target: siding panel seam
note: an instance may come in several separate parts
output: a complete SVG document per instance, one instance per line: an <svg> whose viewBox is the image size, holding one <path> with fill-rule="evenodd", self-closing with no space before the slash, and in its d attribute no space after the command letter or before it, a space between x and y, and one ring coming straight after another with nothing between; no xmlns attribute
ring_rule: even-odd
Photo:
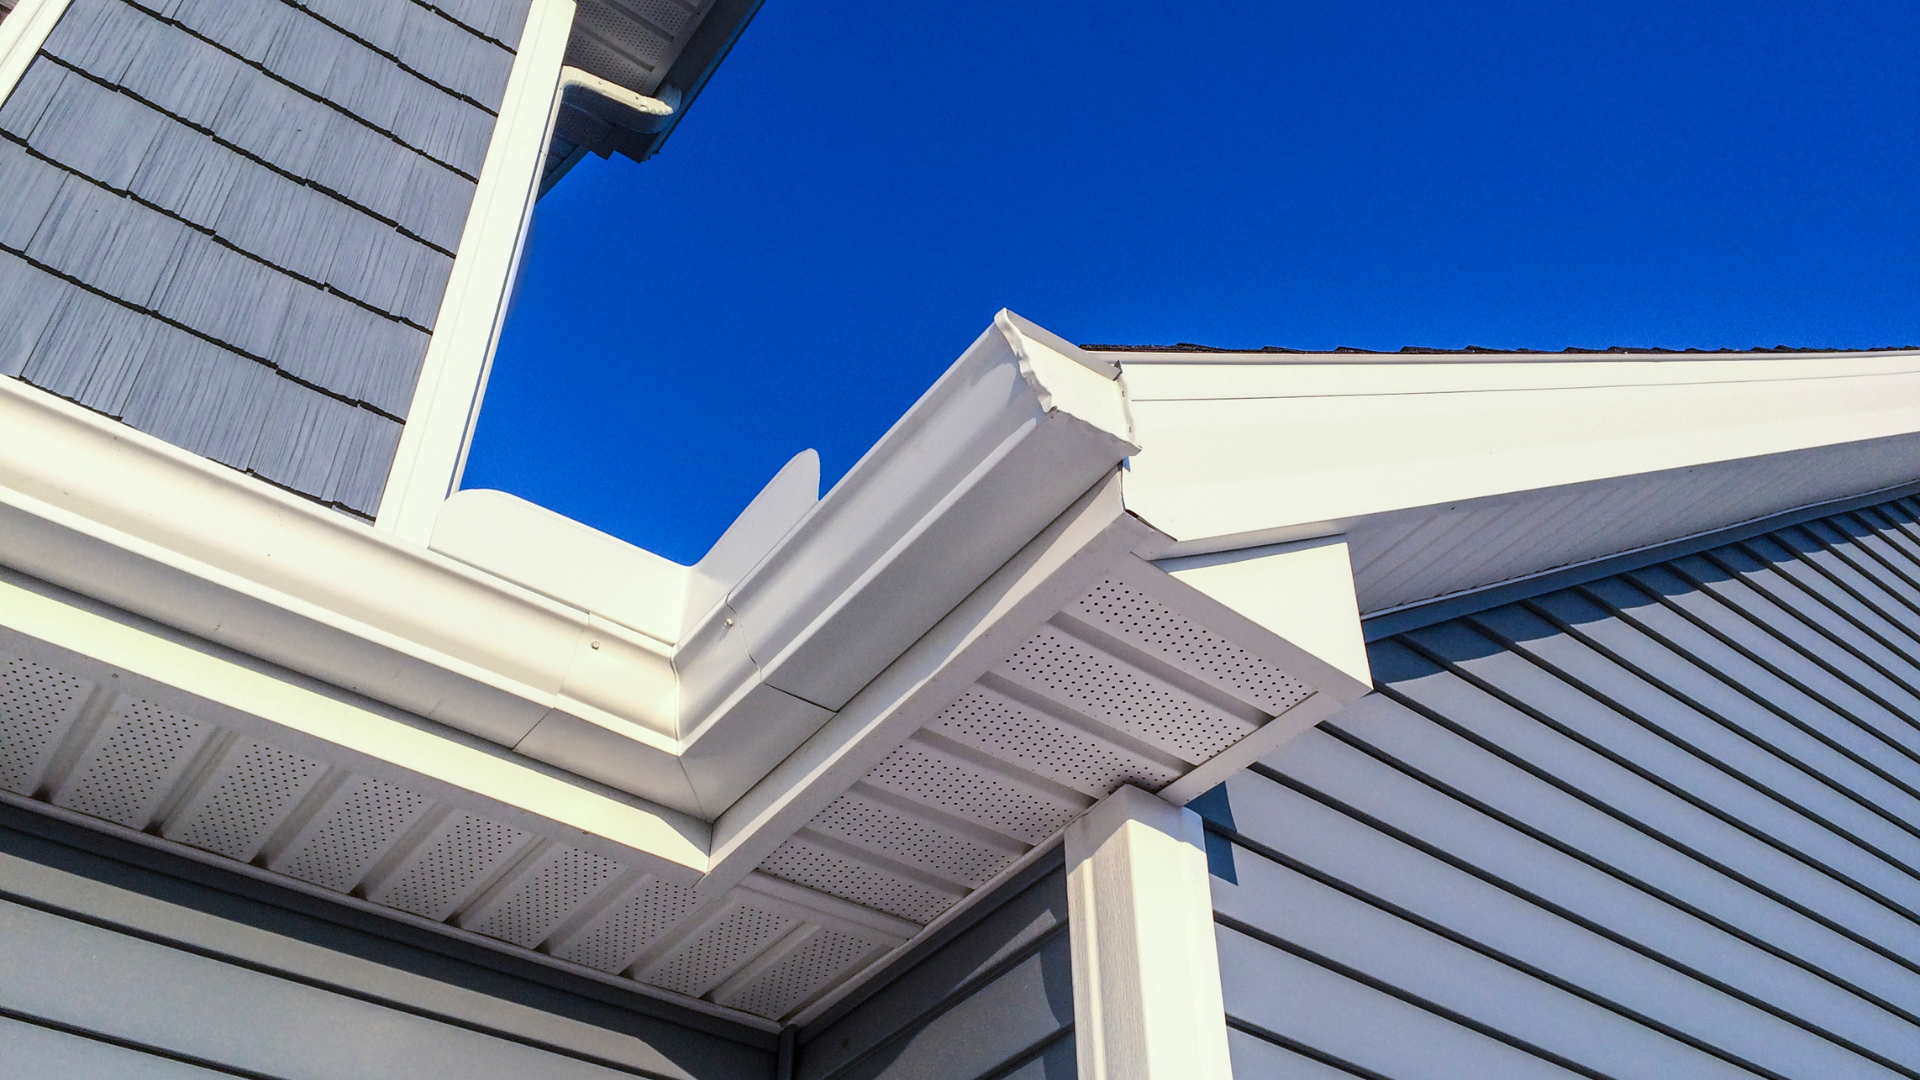
<svg viewBox="0 0 1920 1080"><path fill-rule="evenodd" d="M477 182L476 175L405 141L397 133L377 125L344 106L318 93L302 87L265 66L170 18L161 15L145 4L146 0L120 0L120 1L220 52L292 91L342 115L415 153L434 161L468 180Z"/></svg>
<svg viewBox="0 0 1920 1080"><path fill-rule="evenodd" d="M1423 854L1502 891L1522 901L1686 977L1706 987L1799 1028L1849 1052L1910 1077L1920 1077L1919 1072L1701 970L1657 950L1423 840L1315 788L1265 767L1257 766L1252 771ZM1232 829L1208 821L1206 829L1269 859L1278 853ZM1408 917L1390 902L1343 882L1333 886L1404 919ZM1333 875L1310 867L1310 876L1327 884L1340 880ZM1299 872L1309 865L1289 857L1283 864ZM1896 1011L1900 1019L1915 1023L1915 1017Z"/></svg>
<svg viewBox="0 0 1920 1080"><path fill-rule="evenodd" d="M1575 860L1763 952L1819 978L1907 1022L1920 1026L1920 1016L1884 999L1841 976L1741 928L1621 869L1510 815L1422 771L1358 737L1328 725L1322 729L1342 743L1546 847ZM1287 783L1278 772L1264 765L1255 765L1253 772L1277 783ZM1710 863L1700 863L1718 875L1721 869ZM1736 884L1748 884L1731 877Z"/></svg>
<svg viewBox="0 0 1920 1080"><path fill-rule="evenodd" d="M371 404L357 400L304 380L286 371L271 360L232 345L171 318L123 299L30 257L21 250L0 245L0 251L17 258L37 270L59 279L126 309L164 324L271 370L275 375L322 395L397 423L405 423L403 419L386 412Z"/></svg>
<svg viewBox="0 0 1920 1080"><path fill-rule="evenodd" d="M1611 805L1607 801L1589 793L1467 729L1391 687L1378 686L1376 692L1481 749L1604 814L1831 931L1916 974L1920 974L1920 963L1731 867ZM1772 845L1765 836L1755 837Z"/></svg>
<svg viewBox="0 0 1920 1080"><path fill-rule="evenodd" d="M1920 838L1920 827L1797 757L1622 656L1566 620L1532 601L1523 601L1522 607L1678 702L1761 750L1899 829ZM1674 654L1683 657L1730 688L1755 701L1784 722L1914 799L1920 799L1920 791L1802 720L1760 698L1610 602L1582 587L1577 591L1596 606ZM1916 877L1920 871L1887 854L1882 859Z"/></svg>
<svg viewBox="0 0 1920 1080"><path fill-rule="evenodd" d="M1594 1080L1617 1080L1612 1076L1435 1002L1307 948L1225 914L1215 912L1215 920L1217 924L1255 941L1288 954L1527 1054Z"/></svg>
<svg viewBox="0 0 1920 1080"><path fill-rule="evenodd" d="M667 1075L515 1033L325 980L284 970L62 907L0 888L0 899L63 918L238 968L469 1031L651 1080L673 1080ZM251 1072L223 1069L236 1075L253 1076Z"/></svg>
<svg viewBox="0 0 1920 1080"><path fill-rule="evenodd" d="M498 117L498 110L462 92L438 82L428 75L410 66L396 54L384 49L303 5L297 0L278 0L283 4L322 24L389 61L402 71L422 82L460 101L480 109L491 116ZM432 7L426 9L445 19L445 15ZM447 19L457 25L463 25L454 20Z"/></svg>
<svg viewBox="0 0 1920 1080"><path fill-rule="evenodd" d="M1453 664L1438 654L1404 636L1393 639L1466 683L1622 769L1725 823L1886 908L1890 912L1920 926L1920 916L1825 863L1656 773L1637 762L1572 728L1526 702Z"/></svg>
<svg viewBox="0 0 1920 1080"><path fill-rule="evenodd" d="M0 138L18 145L30 156L67 175L75 177L117 197L126 199L203 235L216 244L313 289L327 293L370 313L426 334L432 334L432 329L347 293L334 286L285 267L241 246L214 230L129 191L118 189L90 175L67 166L45 155L18 137L8 133L0 133ZM235 352L242 351L238 346L221 343Z"/></svg>
<svg viewBox="0 0 1920 1080"><path fill-rule="evenodd" d="M1229 1011L1226 1021L1230 1029L1237 1030L1252 1037L1279 1047L1319 1063L1367 1080L1395 1080L1387 1075L1346 1060L1287 1036L1234 1016Z"/></svg>

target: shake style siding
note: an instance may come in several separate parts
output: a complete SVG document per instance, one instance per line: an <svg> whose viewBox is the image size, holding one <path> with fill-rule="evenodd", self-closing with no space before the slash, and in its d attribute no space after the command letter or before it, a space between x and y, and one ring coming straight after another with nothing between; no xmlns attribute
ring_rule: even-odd
<svg viewBox="0 0 1920 1080"><path fill-rule="evenodd" d="M474 0L436 5L397 0L74 0L0 111L0 294L0 374L14 376L200 454L360 516L374 515L408 409L501 100L528 0Z"/></svg>
<svg viewBox="0 0 1920 1080"><path fill-rule="evenodd" d="M1216 920L1236 1077L1436 1077L1916 1077L1920 1064L1920 505L1905 499L1834 516L1396 635L1369 647L1378 692L1229 781L1227 806L1210 810L1216 858Z"/></svg>

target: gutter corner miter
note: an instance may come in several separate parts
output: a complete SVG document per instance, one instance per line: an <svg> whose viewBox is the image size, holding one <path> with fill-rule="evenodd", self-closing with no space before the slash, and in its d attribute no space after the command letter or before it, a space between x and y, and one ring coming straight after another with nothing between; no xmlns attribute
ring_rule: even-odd
<svg viewBox="0 0 1920 1080"><path fill-rule="evenodd" d="M1003 311L966 352L702 622L689 628L675 662L681 681L683 763L709 814L721 812L823 725L939 621L1130 455L1137 451L1117 370L1014 314Z"/></svg>
<svg viewBox="0 0 1920 1080"><path fill-rule="evenodd" d="M1018 358L1020 373L1044 410L1069 415L1094 428L1107 432L1125 447L1124 457L1140 452L1133 439L1132 424L1118 367L1095 357L1005 308L995 316L995 326Z"/></svg>

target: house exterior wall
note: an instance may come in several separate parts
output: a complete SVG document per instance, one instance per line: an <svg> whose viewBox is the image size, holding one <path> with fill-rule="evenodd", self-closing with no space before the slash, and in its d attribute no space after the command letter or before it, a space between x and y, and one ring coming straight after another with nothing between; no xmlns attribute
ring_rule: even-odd
<svg viewBox="0 0 1920 1080"><path fill-rule="evenodd" d="M1216 926L1237 1077L1871 1077L1920 1075L1920 504L1906 499L1818 520L1406 632L1370 645L1378 692L1229 781L1226 794L1196 804L1211 820Z"/></svg>
<svg viewBox="0 0 1920 1080"><path fill-rule="evenodd" d="M14 376L205 456L364 518L376 512L485 157L529 0L72 0L0 112L0 374Z"/></svg>
<svg viewBox="0 0 1920 1080"><path fill-rule="evenodd" d="M1071 1080L1076 1074L1074 1019L1066 873L1056 857L1011 883L965 928L927 946L798 1033L793 1080Z"/></svg>
<svg viewBox="0 0 1920 1080"><path fill-rule="evenodd" d="M148 1077L242 1076L326 1080L651 1077L687 1080L771 1080L776 1066L775 1037L418 932L21 810L0 805L0 1074L9 1076Z"/></svg>

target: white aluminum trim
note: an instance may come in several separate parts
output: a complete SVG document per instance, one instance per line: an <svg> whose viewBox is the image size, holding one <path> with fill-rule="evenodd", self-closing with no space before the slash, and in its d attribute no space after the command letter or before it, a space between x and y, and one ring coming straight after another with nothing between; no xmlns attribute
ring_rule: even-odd
<svg viewBox="0 0 1920 1080"><path fill-rule="evenodd" d="M1231 1080L1224 1005L1213 923L1213 907L1199 816L1132 787L1124 787L1067 830L1067 870L1078 1073L1081 1080Z"/></svg>
<svg viewBox="0 0 1920 1080"><path fill-rule="evenodd" d="M613 799L514 762L506 755L489 754L266 671L257 670L61 602L0 579L0 627L192 698L209 722L228 729L287 732L296 737L284 744L295 751L308 741L346 755L380 762L414 776L559 824L563 829L601 838L669 872L696 873L706 869L706 826L668 811Z"/></svg>
<svg viewBox="0 0 1920 1080"><path fill-rule="evenodd" d="M1329 534L1367 516L1494 496L1540 492L1597 479L1638 476L1779 453L1830 447L1919 431L1920 353L1887 353L1663 359L1581 357L1548 363L1374 358L1358 363L1311 358L1216 359L1187 357L1174 364L1138 354L1104 354L1122 364L1142 453L1134 458L1128 478L1127 506L1176 538L1175 554L1191 554Z"/></svg>
<svg viewBox="0 0 1920 1080"><path fill-rule="evenodd" d="M72 0L22 0L0 21L0 104L10 95L70 4Z"/></svg>
<svg viewBox="0 0 1920 1080"><path fill-rule="evenodd" d="M449 279L376 520L377 528L421 545L429 543L441 504L457 488L532 214L576 6L574 0L533 0Z"/></svg>

